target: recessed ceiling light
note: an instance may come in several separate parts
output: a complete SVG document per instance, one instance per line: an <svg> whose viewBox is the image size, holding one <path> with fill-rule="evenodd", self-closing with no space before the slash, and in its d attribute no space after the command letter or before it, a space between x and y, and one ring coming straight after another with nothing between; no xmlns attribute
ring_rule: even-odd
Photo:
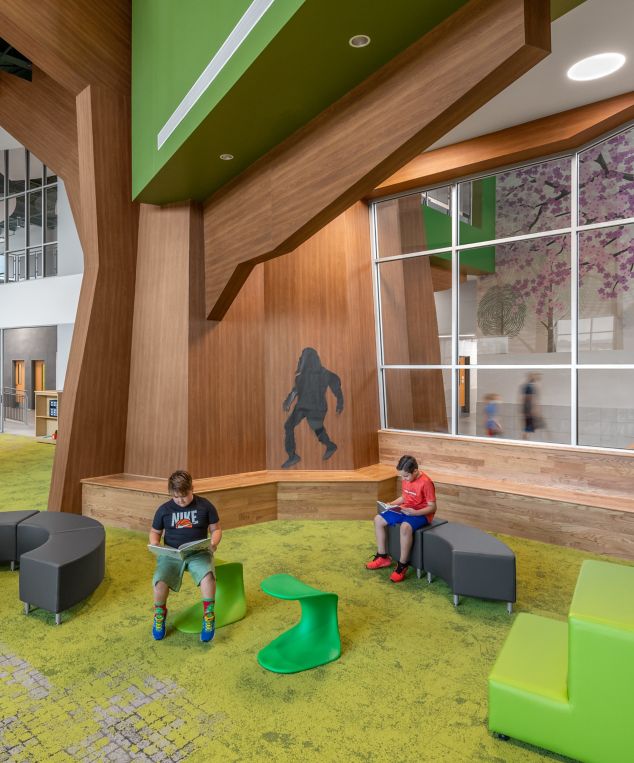
<svg viewBox="0 0 634 763"><path fill-rule="evenodd" d="M219 156L219 158L224 161L229 161L234 159L234 155L228 153L224 153Z"/></svg>
<svg viewBox="0 0 634 763"><path fill-rule="evenodd" d="M370 37L366 35L355 35L349 39L349 45L354 48L361 48L365 47L369 45L371 41Z"/></svg>
<svg viewBox="0 0 634 763"><path fill-rule="evenodd" d="M624 64L626 59L624 55L619 53L610 52L595 55L582 59L569 68L567 72L567 76L574 81L587 81L596 79L610 75L620 69Z"/></svg>

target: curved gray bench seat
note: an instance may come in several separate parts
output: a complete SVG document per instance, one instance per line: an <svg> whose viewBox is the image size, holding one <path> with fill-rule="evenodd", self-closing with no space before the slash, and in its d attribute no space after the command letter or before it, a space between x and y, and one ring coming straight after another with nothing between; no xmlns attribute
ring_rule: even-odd
<svg viewBox="0 0 634 763"><path fill-rule="evenodd" d="M0 561L5 562L10 562L12 571L19 557L17 550L17 527L19 523L38 513L36 510L24 510L20 511L14 511L0 512Z"/></svg>
<svg viewBox="0 0 634 763"><path fill-rule="evenodd" d="M451 587L454 598L454 604L458 605L458 597L462 595L502 601L506 601L510 613L512 609L512 603L516 601L516 573L515 556L511 549L499 540L479 529L456 523L448 523L423 535L423 555L429 583L434 575L441 577Z"/></svg>
<svg viewBox="0 0 634 763"><path fill-rule="evenodd" d="M39 512L17 523L17 555L20 565L19 596L24 603L26 613L32 605L56 614L56 623L60 623L60 613L80 602L94 591L102 581L105 573L105 532L103 526L95 520L83 516L60 512Z"/></svg>
<svg viewBox="0 0 634 763"><path fill-rule="evenodd" d="M416 569L417 575L420 579L422 571L426 569L424 562L424 552L423 535L439 526L447 524L447 520L434 517L431 524L414 531L414 539L408 562ZM392 525L387 527L388 535L388 554L397 562L400 558L400 525Z"/></svg>

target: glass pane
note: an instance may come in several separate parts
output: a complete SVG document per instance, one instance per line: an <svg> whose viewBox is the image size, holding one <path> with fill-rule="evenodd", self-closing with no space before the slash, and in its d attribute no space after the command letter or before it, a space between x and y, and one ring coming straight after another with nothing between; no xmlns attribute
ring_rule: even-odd
<svg viewBox="0 0 634 763"><path fill-rule="evenodd" d="M579 221L582 225L634 216L634 127L580 153L579 158Z"/></svg>
<svg viewBox="0 0 634 763"><path fill-rule="evenodd" d="M12 250L23 249L26 242L26 227L25 194L8 198L8 227L9 237L7 249Z"/></svg>
<svg viewBox="0 0 634 763"><path fill-rule="evenodd" d="M580 445L616 448L634 448L634 397L632 393L634 386L634 370L594 369L580 369L578 377L578 398L579 402L578 425L578 437Z"/></svg>
<svg viewBox="0 0 634 763"><path fill-rule="evenodd" d="M57 244L53 244L44 247L44 277L52 276L56 276L58 271L57 256L58 249Z"/></svg>
<svg viewBox="0 0 634 763"><path fill-rule="evenodd" d="M451 371L436 369L425 370L385 369L384 374L387 424L388 428L433 432L449 433L451 412Z"/></svg>
<svg viewBox="0 0 634 763"><path fill-rule="evenodd" d="M45 167L45 180L46 184L49 184L57 182L57 176L55 172L49 167Z"/></svg>
<svg viewBox="0 0 634 763"><path fill-rule="evenodd" d="M23 250L22 252L15 252L8 255L8 281L20 281L25 280L27 276L26 261L26 254Z"/></svg>
<svg viewBox="0 0 634 763"><path fill-rule="evenodd" d="M570 444L570 371L566 369L554 369L530 371L519 369L471 369L466 374L461 391L459 375L459 394L468 403L460 405L460 415L458 425L459 434L496 437L515 440L527 440Z"/></svg>
<svg viewBox="0 0 634 763"><path fill-rule="evenodd" d="M459 229L459 242L465 244L564 228L570 226L570 173L571 159L562 158L507 171L496 175L459 184L461 218ZM468 217L463 211L469 208L471 212Z"/></svg>
<svg viewBox="0 0 634 763"><path fill-rule="evenodd" d="M30 279L43 278L43 258L42 247L28 250L28 278Z"/></svg>
<svg viewBox="0 0 634 763"><path fill-rule="evenodd" d="M29 188L40 188L43 183L43 165L41 161L31 153L29 156Z"/></svg>
<svg viewBox="0 0 634 763"><path fill-rule="evenodd" d="M6 259L3 253L1 257L0 255L0 284L4 283L5 279L5 267Z"/></svg>
<svg viewBox="0 0 634 763"><path fill-rule="evenodd" d="M6 153L4 150L0 150L0 197L4 199L5 193L5 169Z"/></svg>
<svg viewBox="0 0 634 763"><path fill-rule="evenodd" d="M45 238L45 242L52 242L57 241L58 232L57 201L57 187L53 187L45 190L46 204L46 217Z"/></svg>
<svg viewBox="0 0 634 763"><path fill-rule="evenodd" d="M36 191L28 193L29 215L29 246L41 245L42 241L42 191Z"/></svg>
<svg viewBox="0 0 634 763"><path fill-rule="evenodd" d="M460 353L472 356L472 363L489 364L565 363L570 361L570 336L558 331L561 320L570 323L570 243L568 234L514 242L460 252L459 338L466 343Z"/></svg>
<svg viewBox="0 0 634 763"><path fill-rule="evenodd" d="M634 224L581 232L579 236L579 361L587 363L634 363Z"/></svg>
<svg viewBox="0 0 634 763"><path fill-rule="evenodd" d="M418 257L381 263L379 269L384 360L385 365L436 365L451 361L450 349L451 329L451 253L437 257Z"/></svg>
<svg viewBox="0 0 634 763"><path fill-rule="evenodd" d="M4 255L5 249L6 241L4 217L4 202L0 200L0 255Z"/></svg>
<svg viewBox="0 0 634 763"><path fill-rule="evenodd" d="M449 185L441 188L402 197L377 204L376 210L378 251L379 257L388 257L451 246L451 190Z"/></svg>
<svg viewBox="0 0 634 763"><path fill-rule="evenodd" d="M8 150L8 194L13 194L21 192L25 190L26 174L26 151L22 148Z"/></svg>

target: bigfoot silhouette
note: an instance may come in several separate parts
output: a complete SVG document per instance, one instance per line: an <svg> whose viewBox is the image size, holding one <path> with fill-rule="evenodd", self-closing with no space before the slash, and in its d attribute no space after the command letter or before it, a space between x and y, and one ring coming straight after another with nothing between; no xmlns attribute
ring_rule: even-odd
<svg viewBox="0 0 634 763"><path fill-rule="evenodd" d="M290 468L301 460L300 456L296 453L295 428L305 417L319 441L326 446L322 460L328 460L337 450L337 446L329 437L323 425L327 411L326 392L329 387L337 401L336 414L343 412L344 402L340 379L337 375L322 366L317 351L310 347L303 349L297 365L294 386L282 405L284 410L288 413L294 400L298 401L285 423L285 449L289 458L281 465L285 469Z"/></svg>

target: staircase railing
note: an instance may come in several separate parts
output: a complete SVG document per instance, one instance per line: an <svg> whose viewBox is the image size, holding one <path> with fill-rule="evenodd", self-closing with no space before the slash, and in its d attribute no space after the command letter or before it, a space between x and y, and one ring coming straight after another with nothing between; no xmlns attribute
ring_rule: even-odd
<svg viewBox="0 0 634 763"><path fill-rule="evenodd" d="M8 420L27 424L28 406L28 392L10 387L3 387L3 397L4 416L5 420Z"/></svg>

